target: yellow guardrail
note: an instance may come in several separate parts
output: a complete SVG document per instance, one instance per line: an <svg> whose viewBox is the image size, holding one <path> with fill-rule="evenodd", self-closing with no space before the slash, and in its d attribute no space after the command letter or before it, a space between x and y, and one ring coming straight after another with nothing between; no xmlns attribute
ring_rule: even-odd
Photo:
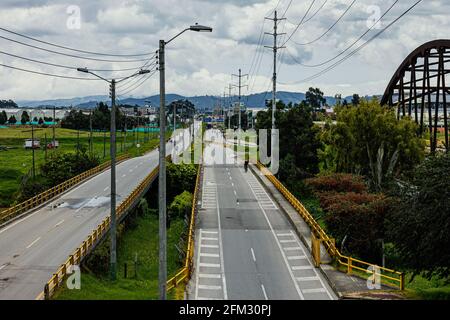
<svg viewBox="0 0 450 320"><path fill-rule="evenodd" d="M71 266L79 264L97 244L99 240L103 238L109 230L111 221L108 215L88 237L58 269L44 287L44 291L37 296L36 300L50 299L55 292L57 288L61 285L68 273L68 271ZM131 193L116 209L117 220L121 220L122 217L136 200L140 198L148 185L153 182L158 175L159 169L159 165L134 189Z"/></svg>
<svg viewBox="0 0 450 320"><path fill-rule="evenodd" d="M27 211L36 207L41 204L46 202L70 188L76 185L87 178L102 171L106 169L110 166L110 160L96 167L86 171L70 179L27 200L5 210L0 213L0 224L5 222ZM119 162L129 158L129 155L122 155L117 158L118 163Z"/></svg>
<svg viewBox="0 0 450 320"><path fill-rule="evenodd" d="M372 264L347 256L342 255L336 247L334 239L329 237L319 224L302 204L265 166L258 162L257 166L259 169L283 195L296 210L307 224L309 225L313 233L323 244L327 251L341 266L345 266L348 274L351 274L354 269L373 276L379 276L383 280L388 280L388 283L393 283L398 286L400 290L404 290L404 273ZM372 266L371 270L367 269Z"/></svg>
<svg viewBox="0 0 450 320"><path fill-rule="evenodd" d="M175 276L168 280L167 283L166 290L169 291L176 287L181 283L186 283L189 279L193 265L194 249L195 220L197 205L198 193L200 185L200 181L202 166L200 163L198 166L197 175L194 194L193 197L191 214L189 230L188 235L188 242L186 255L184 267L177 272Z"/></svg>

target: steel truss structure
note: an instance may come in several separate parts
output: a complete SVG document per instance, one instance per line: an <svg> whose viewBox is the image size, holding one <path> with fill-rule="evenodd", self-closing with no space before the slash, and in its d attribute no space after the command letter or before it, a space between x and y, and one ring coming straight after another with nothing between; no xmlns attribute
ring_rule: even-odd
<svg viewBox="0 0 450 320"><path fill-rule="evenodd" d="M422 45L411 53L403 62L399 67L392 78L381 100L381 104L396 107L398 118L407 116L412 118L420 126L420 130L419 134L422 135L428 131L430 138L430 146L431 152L435 152L439 147L438 140L438 131L444 130L444 147L448 153L449 148L448 113L450 93L449 80L447 76L450 72L450 40L435 40Z"/></svg>

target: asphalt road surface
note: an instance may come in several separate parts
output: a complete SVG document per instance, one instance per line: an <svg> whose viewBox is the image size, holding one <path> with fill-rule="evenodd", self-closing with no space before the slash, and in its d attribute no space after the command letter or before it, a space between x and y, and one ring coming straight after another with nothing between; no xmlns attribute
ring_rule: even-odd
<svg viewBox="0 0 450 320"><path fill-rule="evenodd" d="M325 280L312 264L309 251L304 246L282 212L251 171L245 172L243 164L230 149L224 149L222 133L216 130L208 130L204 140L211 140L205 147L204 160L204 171L201 202L196 230L195 270L189 286L189 299L274 300L307 300L311 299L322 300L337 299Z"/></svg>
<svg viewBox="0 0 450 320"><path fill-rule="evenodd" d="M43 289L45 284L59 267L104 219L110 212L110 171L108 170L94 177L52 201L38 210L0 229L0 299L35 299ZM117 183L117 206L121 203L134 189L158 164L158 149L143 156L128 160L119 164L116 169ZM189 129L184 129L183 136L185 142L184 146L188 146L190 139ZM180 152L184 147L180 140L175 147ZM173 145L170 141L167 145L167 154L171 153ZM197 122L195 126L197 131L201 124Z"/></svg>

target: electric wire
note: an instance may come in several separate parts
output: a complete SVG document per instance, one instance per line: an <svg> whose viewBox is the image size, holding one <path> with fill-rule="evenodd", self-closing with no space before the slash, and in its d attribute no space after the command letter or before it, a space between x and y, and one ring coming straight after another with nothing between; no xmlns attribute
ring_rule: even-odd
<svg viewBox="0 0 450 320"><path fill-rule="evenodd" d="M313 40L304 43L296 42L295 40L291 39L291 40L294 44L303 46L312 44L320 40L321 39L333 29L347 13L352 7L356 2L358 0L353 0L343 13L340 16L327 30L318 37Z"/></svg>
<svg viewBox="0 0 450 320"><path fill-rule="evenodd" d="M288 85L292 84L296 84L310 81L327 73L342 63L361 50L387 30L393 25L406 15L423 0L418 0L411 6L399 16L390 23L385 27L369 39L364 43L347 55L333 64L313 75L296 82L289 83L285 83L279 82L282 84Z"/></svg>
<svg viewBox="0 0 450 320"><path fill-rule="evenodd" d="M57 51L29 44L3 36L0 36L0 39L3 39L12 42L35 49L51 53L69 57L85 60L99 61L106 62L126 63L139 62L147 61L148 59L149 58L145 59L123 60L119 60L105 59L98 58L84 57L71 54L64 53ZM156 52L154 54L156 57Z"/></svg>
<svg viewBox="0 0 450 320"><path fill-rule="evenodd" d="M341 56L346 52L349 50L356 44L374 28L391 10L398 2L400 0L395 0L389 8L378 18L376 22L351 44L345 49L333 57L331 58L316 64L305 64L299 61L289 52L288 53L296 63L302 66L312 68L323 66L333 61Z"/></svg>
<svg viewBox="0 0 450 320"><path fill-rule="evenodd" d="M52 43L35 38L28 36L18 32L7 29L3 27L0 27L0 30L12 34L28 39L34 41L51 46L63 49L81 53L95 55L103 56L118 57L132 57L145 56L154 54L154 52L147 53L131 54L111 54L95 52L77 49Z"/></svg>

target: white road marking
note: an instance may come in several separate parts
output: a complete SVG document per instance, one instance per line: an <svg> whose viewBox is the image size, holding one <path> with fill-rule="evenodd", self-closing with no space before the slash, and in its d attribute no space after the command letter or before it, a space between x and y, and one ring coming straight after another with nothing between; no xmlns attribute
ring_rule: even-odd
<svg viewBox="0 0 450 320"><path fill-rule="evenodd" d="M290 233L279 233L276 235L280 237L283 236L292 236L292 234Z"/></svg>
<svg viewBox="0 0 450 320"><path fill-rule="evenodd" d="M283 248L285 251L292 251L301 250L301 247L287 247Z"/></svg>
<svg viewBox="0 0 450 320"><path fill-rule="evenodd" d="M223 286L223 290L224 300L228 300L226 282L224 267L223 243L222 240L221 224L220 211L218 197L216 197L217 212L218 220L219 244L220 242L220 252L221 270ZM217 190L216 188L216 192L217 194Z"/></svg>
<svg viewBox="0 0 450 320"><path fill-rule="evenodd" d="M201 244L200 247L205 248L219 248L219 246L217 245L209 245Z"/></svg>
<svg viewBox="0 0 450 320"><path fill-rule="evenodd" d="M303 293L324 293L328 291L324 288L313 288L311 289L302 289Z"/></svg>
<svg viewBox="0 0 450 320"><path fill-rule="evenodd" d="M205 240L218 241L218 238L214 237L202 237L201 240Z"/></svg>
<svg viewBox="0 0 450 320"><path fill-rule="evenodd" d="M253 248L251 248L251 251L252 257L254 261L255 263L256 261L256 259L255 254Z"/></svg>
<svg viewBox="0 0 450 320"><path fill-rule="evenodd" d="M204 253L200 253L200 256L203 257L209 257L218 258L220 257L219 254Z"/></svg>
<svg viewBox="0 0 450 320"><path fill-rule="evenodd" d="M222 278L220 274L213 274L199 273L198 276L200 278L218 279Z"/></svg>
<svg viewBox="0 0 450 320"><path fill-rule="evenodd" d="M288 260L299 260L306 259L306 256L288 256Z"/></svg>
<svg viewBox="0 0 450 320"><path fill-rule="evenodd" d="M265 288L263 284L261 284L261 286L264 296L265 300L268 300L268 296L267 296Z"/></svg>
<svg viewBox="0 0 450 320"><path fill-rule="evenodd" d="M126 177L126 174L123 174L122 177Z"/></svg>
<svg viewBox="0 0 450 320"><path fill-rule="evenodd" d="M218 232L216 231L207 231L201 230L201 234L218 234Z"/></svg>
<svg viewBox="0 0 450 320"><path fill-rule="evenodd" d="M284 260L284 261L292 280L297 292L298 293L301 300L304 300L304 297L296 281L293 273L288 262L285 252L284 253L283 248L278 239L271 223L269 219L265 210L259 202L258 203L258 204L263 213L263 214L277 244ZM256 199L256 195L250 184L249 185L248 180L246 180L251 190L255 197Z"/></svg>
<svg viewBox="0 0 450 320"><path fill-rule="evenodd" d="M62 220L55 225L55 227L57 227L62 224L65 220L64 219Z"/></svg>
<svg viewBox="0 0 450 320"><path fill-rule="evenodd" d="M199 263L199 267L205 267L220 268L221 266L220 264L208 263Z"/></svg>
<svg viewBox="0 0 450 320"><path fill-rule="evenodd" d="M5 265L0 266L0 270L4 269L8 264L3 264Z"/></svg>
<svg viewBox="0 0 450 320"><path fill-rule="evenodd" d="M36 240L35 239L32 243L25 248L29 249L30 248L42 238L40 237L39 236Z"/></svg>
<svg viewBox="0 0 450 320"><path fill-rule="evenodd" d="M310 276L312 277L296 277L296 280L301 282L304 281L314 281L319 280L319 277L315 276Z"/></svg>
<svg viewBox="0 0 450 320"><path fill-rule="evenodd" d="M323 288L327 288L324 282L321 277L320 277L316 268L313 268L314 272L315 273ZM326 290L327 294L331 300L335 300L328 289ZM309 257L305 254L307 259L312 266L312 262ZM298 245L301 246L300 242L298 238L296 238ZM306 253L303 250L302 248L303 253ZM291 232L292 234L292 231Z"/></svg>
<svg viewBox="0 0 450 320"><path fill-rule="evenodd" d="M107 191L109 188L109 186L103 189L105 190L102 191Z"/></svg>
<svg viewBox="0 0 450 320"><path fill-rule="evenodd" d="M297 241L295 240L279 240L280 243L294 243Z"/></svg>
<svg viewBox="0 0 450 320"><path fill-rule="evenodd" d="M291 266L292 270L311 270L314 268L311 266L292 266L292 268Z"/></svg>
<svg viewBox="0 0 450 320"><path fill-rule="evenodd" d="M222 288L221 286L209 285L200 285L199 284L198 289L211 290L221 290Z"/></svg>
<svg viewBox="0 0 450 320"><path fill-rule="evenodd" d="M24 221L32 216L34 214L30 214L14 223L0 230L0 234L10 229L16 225ZM38 212L37 210L36 212Z"/></svg>

